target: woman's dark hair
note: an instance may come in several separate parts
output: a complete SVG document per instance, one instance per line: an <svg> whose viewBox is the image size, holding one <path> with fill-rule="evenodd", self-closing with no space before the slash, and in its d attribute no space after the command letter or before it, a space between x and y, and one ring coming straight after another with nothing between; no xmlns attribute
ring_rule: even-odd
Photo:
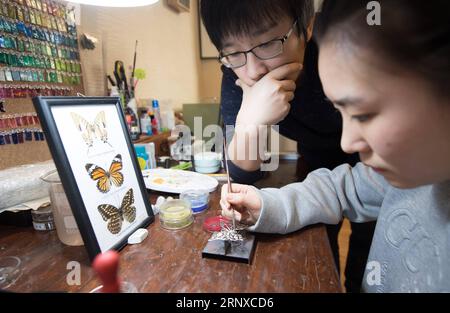
<svg viewBox="0 0 450 313"><path fill-rule="evenodd" d="M200 0L200 7L201 16L206 30L212 42L220 52L222 48L222 42L225 37L230 36L236 36L249 34L251 30L259 27L277 23L281 17L287 15L298 21L298 33L306 36L306 30L309 23L314 14L314 5L312 0Z"/></svg>
<svg viewBox="0 0 450 313"><path fill-rule="evenodd" d="M450 93L449 83L450 79L450 25L449 21L450 1L446 0L379 0L380 9L381 25L369 25L366 18L373 9L366 7L370 1L354 0L325 0L322 7L320 17L316 23L315 37L320 45L325 42L333 41L344 47L353 45L367 49L384 61L395 70L395 66L407 69L416 73L428 81L442 95L449 97Z"/></svg>

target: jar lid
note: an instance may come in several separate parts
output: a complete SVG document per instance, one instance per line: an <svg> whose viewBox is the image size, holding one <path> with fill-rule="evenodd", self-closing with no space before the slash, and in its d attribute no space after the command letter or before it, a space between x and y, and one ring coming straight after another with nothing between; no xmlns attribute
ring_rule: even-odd
<svg viewBox="0 0 450 313"><path fill-rule="evenodd" d="M225 217L221 216L216 216L212 217L206 218L203 224L204 229L210 232L218 232L223 228L221 227L226 226L230 227L231 225L231 221Z"/></svg>
<svg viewBox="0 0 450 313"><path fill-rule="evenodd" d="M53 214L52 213L52 207L49 205L43 205L38 208L39 209L33 210L31 210L32 215Z"/></svg>

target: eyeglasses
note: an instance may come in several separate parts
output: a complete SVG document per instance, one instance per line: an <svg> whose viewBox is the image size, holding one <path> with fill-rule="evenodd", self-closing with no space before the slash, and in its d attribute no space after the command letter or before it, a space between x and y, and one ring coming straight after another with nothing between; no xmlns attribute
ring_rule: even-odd
<svg viewBox="0 0 450 313"><path fill-rule="evenodd" d="M262 60L267 60L275 57L283 53L283 48L284 44L292 33L298 21L295 21L290 29L286 35L281 38L275 39L269 41L256 46L249 50L236 52L224 55L221 52L218 59L220 63L229 68L238 68L244 66L247 62L247 54L251 52L258 58Z"/></svg>

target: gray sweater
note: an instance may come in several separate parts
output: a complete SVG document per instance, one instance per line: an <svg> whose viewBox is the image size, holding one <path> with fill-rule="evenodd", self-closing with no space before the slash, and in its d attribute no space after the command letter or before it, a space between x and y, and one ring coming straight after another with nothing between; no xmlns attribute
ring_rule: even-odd
<svg viewBox="0 0 450 313"><path fill-rule="evenodd" d="M298 230L308 225L317 223L336 224L345 216L354 222L364 222L378 220L362 285L363 291L370 292L450 292L450 180L439 184L423 186L413 189L398 189L390 185L383 177L361 163L352 168L346 164L339 166L332 171L323 169L312 172L304 182L291 184L280 189L268 188L259 191L262 201L261 215L257 222L250 230L257 232L284 234Z"/></svg>

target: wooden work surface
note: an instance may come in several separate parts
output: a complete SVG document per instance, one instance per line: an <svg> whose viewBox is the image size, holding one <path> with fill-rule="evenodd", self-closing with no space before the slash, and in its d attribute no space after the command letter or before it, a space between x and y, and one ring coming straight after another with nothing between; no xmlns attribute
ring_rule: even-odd
<svg viewBox="0 0 450 313"><path fill-rule="evenodd" d="M217 215L220 188L211 195L210 208L206 212L195 216L195 223L184 230L170 231L162 229L158 218L148 227L149 236L141 245L128 245L121 252L121 280L132 282L140 292L233 292L237 293L256 292L342 292L341 287L324 226L316 225L288 235L267 235L257 234L256 250L250 265L239 263L202 258L201 253L211 234L202 229L203 220L207 217ZM0 226L0 256L18 256L22 262L22 276L6 290L20 292L44 292L49 291L88 292L101 284L90 267L87 253L83 247L70 247L60 243L55 231L47 232L38 232L31 228ZM280 186L295 179L295 163L282 163L279 170L258 183L258 186ZM79 262L81 270L81 284L70 286L67 282L66 278L72 268L67 264L72 261ZM158 194L152 193L150 199L153 204Z"/></svg>

